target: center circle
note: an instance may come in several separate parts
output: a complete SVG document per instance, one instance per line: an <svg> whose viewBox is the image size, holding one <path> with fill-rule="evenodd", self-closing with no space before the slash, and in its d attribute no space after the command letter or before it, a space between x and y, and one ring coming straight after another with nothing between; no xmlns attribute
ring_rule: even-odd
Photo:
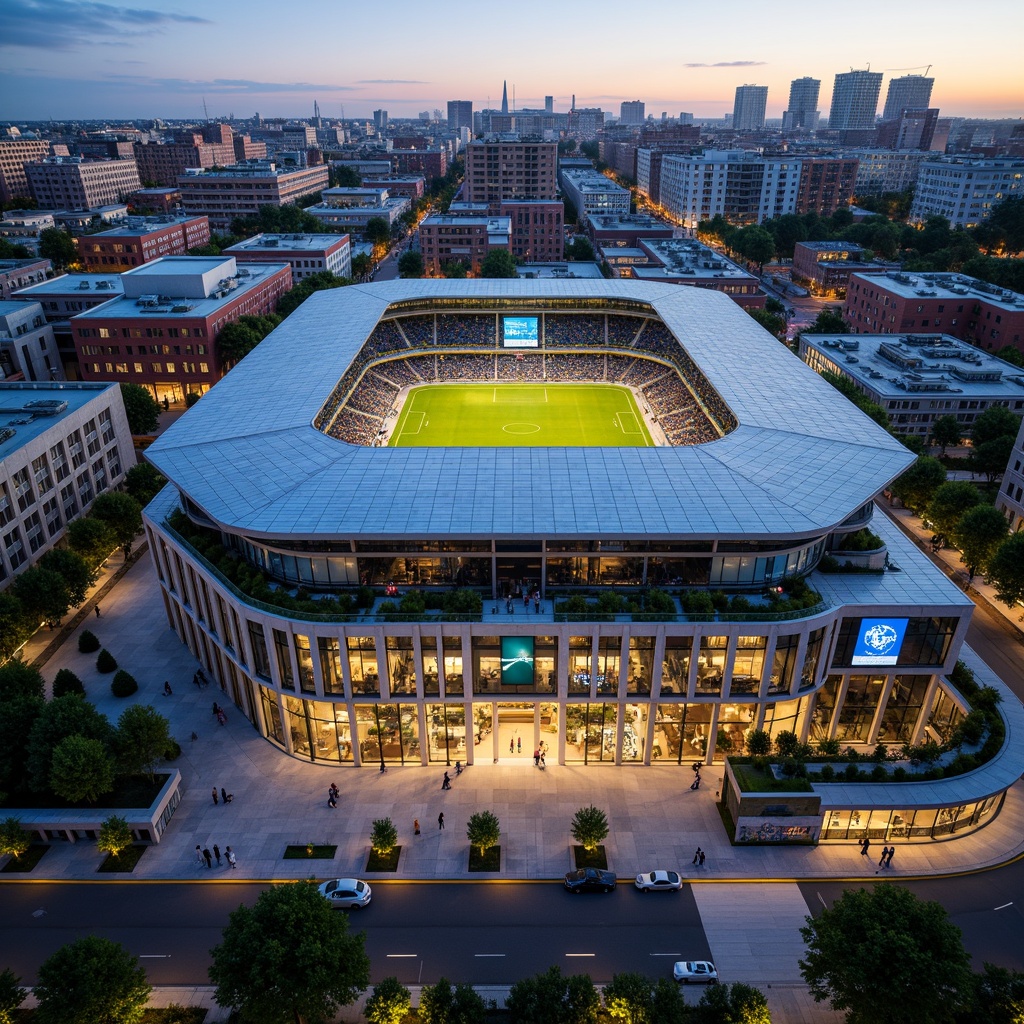
<svg viewBox="0 0 1024 1024"><path fill-rule="evenodd" d="M513 422L503 426L502 430L511 434L520 435L524 435L538 432L541 428L539 425L525 422L517 423Z"/></svg>

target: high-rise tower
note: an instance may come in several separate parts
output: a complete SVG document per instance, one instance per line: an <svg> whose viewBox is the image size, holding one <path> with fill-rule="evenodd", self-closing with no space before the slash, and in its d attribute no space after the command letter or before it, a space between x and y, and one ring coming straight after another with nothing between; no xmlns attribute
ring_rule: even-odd
<svg viewBox="0 0 1024 1024"><path fill-rule="evenodd" d="M906 109L929 109L934 79L920 75L906 75L899 78L890 79L887 96L882 117L886 121L898 119Z"/></svg>
<svg viewBox="0 0 1024 1024"><path fill-rule="evenodd" d="M801 130L812 132L816 130L819 117L818 105L820 85L820 80L808 76L791 81L788 109L783 113L783 130Z"/></svg>
<svg viewBox="0 0 1024 1024"><path fill-rule="evenodd" d="M506 116L509 112L507 89L507 81L503 81L503 90L501 106L501 113Z"/></svg>
<svg viewBox="0 0 1024 1024"><path fill-rule="evenodd" d="M761 130L764 126L768 87L756 85L743 85L736 88L732 127L736 130Z"/></svg>
<svg viewBox="0 0 1024 1024"><path fill-rule="evenodd" d="M874 127L882 77L882 73L865 70L851 70L850 72L836 74L829 118L829 130L869 129Z"/></svg>

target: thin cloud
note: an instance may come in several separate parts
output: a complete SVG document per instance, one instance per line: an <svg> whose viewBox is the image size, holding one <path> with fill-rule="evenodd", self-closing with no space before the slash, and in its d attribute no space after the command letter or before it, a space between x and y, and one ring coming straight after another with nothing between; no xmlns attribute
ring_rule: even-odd
<svg viewBox="0 0 1024 1024"><path fill-rule="evenodd" d="M242 79L193 80L176 78L159 78L143 76L108 74L105 78L131 84L135 87L162 91L178 94L242 95L249 94L300 93L318 92L322 93L359 91L349 86L302 82L266 82Z"/></svg>
<svg viewBox="0 0 1024 1024"><path fill-rule="evenodd" d="M409 85L418 84L430 84L429 82L417 80L378 79L370 80L357 80L357 84L386 84L390 85L395 84Z"/></svg>
<svg viewBox="0 0 1024 1024"><path fill-rule="evenodd" d="M708 63L686 63L682 66L686 68L705 68L734 67L743 67L762 66L768 63L764 61L758 61L742 60L740 61L735 61Z"/></svg>
<svg viewBox="0 0 1024 1024"><path fill-rule="evenodd" d="M3 7L3 32L0 38L0 47L55 49L69 49L111 40L123 40L158 31L171 24L212 24L208 20L197 16L144 8L123 7L91 0L5 0Z"/></svg>

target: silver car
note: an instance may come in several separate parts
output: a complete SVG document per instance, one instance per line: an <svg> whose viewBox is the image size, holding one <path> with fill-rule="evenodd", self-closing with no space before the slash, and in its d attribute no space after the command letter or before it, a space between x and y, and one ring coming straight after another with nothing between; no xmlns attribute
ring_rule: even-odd
<svg viewBox="0 0 1024 1024"><path fill-rule="evenodd" d="M635 887L642 892L665 891L679 891L682 887L682 878L677 872L671 871L659 870L638 874L635 878Z"/></svg>
<svg viewBox="0 0 1024 1024"><path fill-rule="evenodd" d="M681 961L675 963L673 969L673 976L676 981L683 984L704 982L714 984L718 982L718 973L714 963L706 961Z"/></svg>
<svg viewBox="0 0 1024 1024"><path fill-rule="evenodd" d="M372 894L371 887L365 882L351 878L342 878L324 882L318 888L319 893L330 901L332 906L343 909L359 909L368 905L371 900Z"/></svg>

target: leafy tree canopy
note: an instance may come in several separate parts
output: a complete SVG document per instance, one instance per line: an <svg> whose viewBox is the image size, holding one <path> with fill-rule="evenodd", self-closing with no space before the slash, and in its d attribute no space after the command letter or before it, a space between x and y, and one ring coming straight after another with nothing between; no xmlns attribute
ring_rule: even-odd
<svg viewBox="0 0 1024 1024"><path fill-rule="evenodd" d="M44 554L39 562L41 568L58 574L63 579L70 604L76 607L85 600L88 590L96 582L97 571L77 552L64 548L54 548Z"/></svg>
<svg viewBox="0 0 1024 1024"><path fill-rule="evenodd" d="M836 334L849 333L850 327L843 318L840 309L832 307L826 307L819 312L814 322L808 327L804 328L801 333L810 334Z"/></svg>
<svg viewBox="0 0 1024 1024"><path fill-rule="evenodd" d="M101 741L78 735L71 735L62 740L53 751L49 781L52 793L72 804L82 801L93 804L103 795L113 790L115 780L114 761Z"/></svg>
<svg viewBox="0 0 1024 1024"><path fill-rule="evenodd" d="M126 819L122 816L112 815L102 822L98 834L97 845L99 850L110 854L115 857L132 845L134 838L132 831Z"/></svg>
<svg viewBox="0 0 1024 1024"><path fill-rule="evenodd" d="M434 986L425 986L421 993L419 1009L419 1024L485 1024L487 1008L484 1000L469 984L461 983L452 986L443 976Z"/></svg>
<svg viewBox="0 0 1024 1024"><path fill-rule="evenodd" d="M1016 438L1022 419L1004 406L993 406L978 415L974 422L971 433L972 439L976 446L1003 437Z"/></svg>
<svg viewBox="0 0 1024 1024"><path fill-rule="evenodd" d="M261 893L253 907L241 906L232 913L221 943L211 951L210 979L217 988L216 999L219 1005L235 1008L244 1024L290 1024L301 1017L315 1023L335 1017L340 1007L350 1004L369 984L369 961L363 949L364 935L348 935L347 915L338 913L314 886L304 883L278 885Z"/></svg>
<svg viewBox="0 0 1024 1024"><path fill-rule="evenodd" d="M152 779L156 763L163 758L170 744L171 739L168 720L151 706L136 704L125 709L119 717L113 743L121 771L126 774L137 774L147 771Z"/></svg>
<svg viewBox="0 0 1024 1024"><path fill-rule="evenodd" d="M512 985L506 1003L511 1019L520 1024L595 1024L600 1006L600 998L588 974L565 977L557 966L553 966L546 972L535 977L522 979Z"/></svg>
<svg viewBox="0 0 1024 1024"><path fill-rule="evenodd" d="M92 516L84 516L69 523L66 532L71 549L83 556L90 565L97 566L102 563L117 545L115 537L107 523Z"/></svg>
<svg viewBox="0 0 1024 1024"><path fill-rule="evenodd" d="M394 977L386 977L374 986L372 993L366 1002L363 1014L368 1024L402 1024L411 1007L411 995L408 989Z"/></svg>
<svg viewBox="0 0 1024 1024"><path fill-rule="evenodd" d="M143 507L149 504L166 483L166 479L149 462L141 462L129 469L125 476L124 483L125 491Z"/></svg>
<svg viewBox="0 0 1024 1024"><path fill-rule="evenodd" d="M406 278L419 278L423 276L424 270L424 263L423 258L420 252L413 250L408 250L398 259L398 269L401 277Z"/></svg>
<svg viewBox="0 0 1024 1024"><path fill-rule="evenodd" d="M55 749L66 738L72 736L82 736L100 741L108 746L112 733L111 726L105 717L99 713L93 704L74 694L54 698L45 705L33 722L27 744L26 769L30 788L38 792L45 792L49 784L51 766Z"/></svg>
<svg viewBox="0 0 1024 1024"><path fill-rule="evenodd" d="M1012 607L1024 600L1024 532L1018 532L1001 543L989 560L987 573L989 582L996 586L998 599Z"/></svg>
<svg viewBox="0 0 1024 1024"><path fill-rule="evenodd" d="M52 626L56 626L67 613L72 603L67 584L60 574L45 568L38 567L29 569L17 576L12 586L13 593L20 602L27 615L37 623L41 620Z"/></svg>
<svg viewBox="0 0 1024 1024"><path fill-rule="evenodd" d="M927 516L940 534L952 534L961 516L971 508L979 504L982 499L977 487L966 481L948 481L937 488L928 505Z"/></svg>
<svg viewBox="0 0 1024 1024"><path fill-rule="evenodd" d="M960 425L955 415L947 415L937 418L933 424L932 431L933 440L940 446L944 455L947 447L959 445L962 435Z"/></svg>
<svg viewBox="0 0 1024 1024"><path fill-rule="evenodd" d="M570 831L574 839L590 852L602 843L609 833L609 827L607 817L604 811L591 805L577 810L571 822Z"/></svg>
<svg viewBox="0 0 1024 1024"><path fill-rule="evenodd" d="M499 820L491 811L484 811L473 814L467 823L467 838L471 844L477 847L482 855L490 848L496 845L500 840L501 832Z"/></svg>
<svg viewBox="0 0 1024 1024"><path fill-rule="evenodd" d="M51 260L55 270L62 271L78 260L78 252L75 240L70 233L61 228L44 228L40 233L38 248L40 256Z"/></svg>
<svg viewBox="0 0 1024 1024"><path fill-rule="evenodd" d="M121 383L120 388L130 431L134 435L149 435L156 432L161 409L159 404L147 388L135 383Z"/></svg>
<svg viewBox="0 0 1024 1024"><path fill-rule="evenodd" d="M482 262L479 277L484 278L517 278L515 257L506 249L494 249L489 252Z"/></svg>
<svg viewBox="0 0 1024 1024"><path fill-rule="evenodd" d="M921 512L926 509L935 491L946 482L946 469L939 460L928 456L920 456L914 464L891 484L890 489L893 495L902 501L905 506L917 512Z"/></svg>
<svg viewBox="0 0 1024 1024"><path fill-rule="evenodd" d="M43 698L45 691L45 684L41 671L18 658L11 660L0 666L0 704L7 701L20 696L29 696Z"/></svg>
<svg viewBox="0 0 1024 1024"><path fill-rule="evenodd" d="M578 234L566 248L565 253L566 259L572 261L593 261L595 258L595 251L589 239Z"/></svg>
<svg viewBox="0 0 1024 1024"><path fill-rule="evenodd" d="M114 538L117 545L122 548L125 558L129 557L135 538L142 528L141 505L128 494L120 492L105 492L96 498L90 511L90 516L106 524Z"/></svg>

